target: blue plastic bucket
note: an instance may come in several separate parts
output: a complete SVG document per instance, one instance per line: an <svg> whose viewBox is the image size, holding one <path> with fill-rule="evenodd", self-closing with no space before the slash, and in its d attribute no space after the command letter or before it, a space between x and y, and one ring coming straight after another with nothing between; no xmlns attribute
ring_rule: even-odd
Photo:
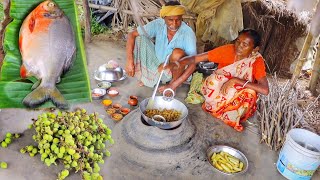
<svg viewBox="0 0 320 180"><path fill-rule="evenodd" d="M279 157L277 163L277 169L282 175L288 179L293 180L309 180L320 165L320 136L304 129L293 129L288 132L286 136L286 140L280 152Z"/></svg>

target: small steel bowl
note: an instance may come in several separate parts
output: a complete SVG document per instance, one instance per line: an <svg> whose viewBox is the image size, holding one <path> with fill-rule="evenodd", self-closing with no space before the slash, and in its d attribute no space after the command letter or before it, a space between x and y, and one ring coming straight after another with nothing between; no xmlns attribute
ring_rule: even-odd
<svg viewBox="0 0 320 180"><path fill-rule="evenodd" d="M96 89L92 89L91 94L92 99L96 100L101 99L105 96L103 95L106 95L106 89L98 88L94 88Z"/></svg>
<svg viewBox="0 0 320 180"><path fill-rule="evenodd" d="M102 70L96 70L94 73L94 78L99 81L103 81L114 82L124 80L126 77L126 72L120 67L118 67L114 69L107 69L100 71Z"/></svg>
<svg viewBox="0 0 320 180"><path fill-rule="evenodd" d="M208 148L207 153L207 159L212 166L213 166L214 170L215 170L226 175L235 175L244 174L248 169L248 161L245 155L240 151L231 147L223 145L215 145ZM233 156L239 159L244 165L243 170L239 172L235 173L228 173L220 170L216 168L213 164L211 160L212 155L215 153L223 152L221 151L228 153Z"/></svg>
<svg viewBox="0 0 320 180"><path fill-rule="evenodd" d="M106 81L102 81L97 84L97 85L99 88L108 89L110 88L112 84L110 82Z"/></svg>

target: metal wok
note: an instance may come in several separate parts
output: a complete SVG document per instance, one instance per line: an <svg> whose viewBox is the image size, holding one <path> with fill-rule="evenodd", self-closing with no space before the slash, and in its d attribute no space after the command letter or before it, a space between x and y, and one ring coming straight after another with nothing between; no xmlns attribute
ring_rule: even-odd
<svg viewBox="0 0 320 180"><path fill-rule="evenodd" d="M145 121L150 125L155 126L161 129L170 129L174 128L178 126L186 119L188 114L188 110L186 106L181 102L178 100L174 99L174 91L171 89L167 89L163 92L163 96L155 96L154 103L152 109L159 109L161 110L165 108L168 109L173 109L177 111L181 112L181 115L177 121L167 122L165 120L162 116L156 115L152 118L147 117L144 113L146 110L146 108L150 98L145 99L140 103L139 108L142 116ZM170 97L165 96L167 90L172 92L172 96ZM160 121L153 119L156 118L159 117L164 121Z"/></svg>

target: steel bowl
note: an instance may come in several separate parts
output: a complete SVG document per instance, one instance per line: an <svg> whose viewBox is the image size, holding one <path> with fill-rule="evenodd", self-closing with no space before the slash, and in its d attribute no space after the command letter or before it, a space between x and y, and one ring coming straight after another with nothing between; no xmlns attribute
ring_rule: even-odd
<svg viewBox="0 0 320 180"><path fill-rule="evenodd" d="M108 89L110 88L112 84L110 82L106 81L102 81L97 84L97 85L99 88Z"/></svg>
<svg viewBox="0 0 320 180"><path fill-rule="evenodd" d="M152 104L153 104L151 108L154 109L165 109L163 108L169 109L173 109L181 112L181 114L180 118L176 121L169 122L154 120L158 119L156 114L153 119L148 117L143 113L146 111L150 98L145 99L141 102L139 106L140 112L144 120L150 125L155 126L161 129L170 129L174 128L178 126L186 119L188 114L188 110L186 106L181 102L180 101L173 98L174 96L174 91L170 89L167 89L163 92L163 96L155 96L155 97ZM166 97L165 94L168 90L172 91L172 96L170 97Z"/></svg>
<svg viewBox="0 0 320 180"><path fill-rule="evenodd" d="M126 72L120 67L116 67L118 68L112 69L113 68L102 70L96 70L94 73L94 78L99 81L103 81L114 82L124 80L126 77Z"/></svg>
<svg viewBox="0 0 320 180"><path fill-rule="evenodd" d="M245 155L240 151L231 147L223 145L215 145L208 148L207 153L207 159L213 167L214 169L215 170L223 174L228 175L235 175L244 174L248 169L248 161ZM228 173L220 170L216 168L213 164L211 160L211 158L214 153L218 153L222 151L225 152L226 152L235 157L239 159L244 165L243 170L239 172L235 173Z"/></svg>
<svg viewBox="0 0 320 180"><path fill-rule="evenodd" d="M199 62L198 65L198 71L205 74L212 74L212 72L213 72L217 69L218 65L216 63L210 62Z"/></svg>
<svg viewBox="0 0 320 180"><path fill-rule="evenodd" d="M103 95L106 95L106 89L98 88L94 88L96 89L92 89L91 94L92 99L96 100L101 99L105 96Z"/></svg>

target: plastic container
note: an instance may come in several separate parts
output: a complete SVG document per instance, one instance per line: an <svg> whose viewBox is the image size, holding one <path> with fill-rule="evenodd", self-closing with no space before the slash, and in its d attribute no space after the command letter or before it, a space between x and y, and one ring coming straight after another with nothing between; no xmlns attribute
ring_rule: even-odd
<svg viewBox="0 0 320 180"><path fill-rule="evenodd" d="M282 175L288 179L293 180L309 180L317 169L320 164L320 136L309 131L304 129L293 129L288 132L286 136L286 140L280 152L279 157L277 163L277 169Z"/></svg>

